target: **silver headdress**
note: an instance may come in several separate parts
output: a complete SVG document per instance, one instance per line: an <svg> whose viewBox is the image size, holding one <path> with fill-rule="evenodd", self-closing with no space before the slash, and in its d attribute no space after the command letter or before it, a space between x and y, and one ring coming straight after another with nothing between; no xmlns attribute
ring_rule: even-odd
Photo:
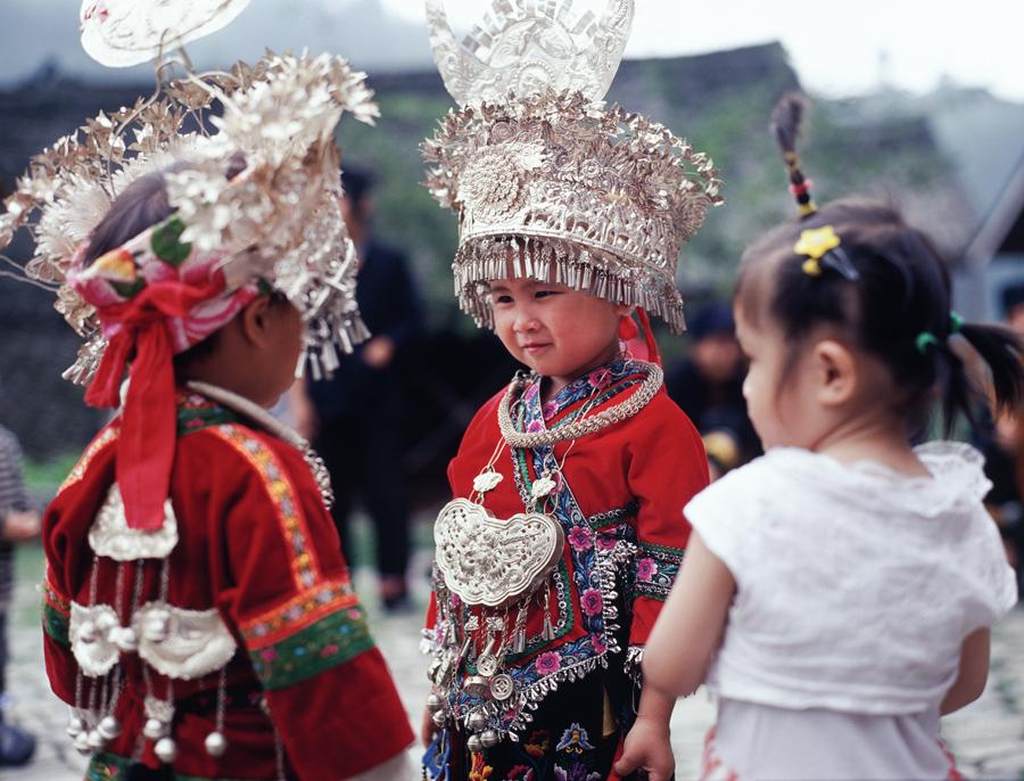
<svg viewBox="0 0 1024 781"><path fill-rule="evenodd" d="M334 142L334 128L345 110L370 125L378 114L363 73L353 71L342 57L268 54L252 66L239 62L227 72L194 73L182 51L170 55L163 43L179 44L224 25L248 0L93 2L83 4L83 41L108 52L155 51L159 87L154 95L113 113L102 113L33 158L0 216L0 251L7 247L16 231L25 227L35 238L35 256L16 275L56 292L56 307L85 342L77 362L64 376L87 385L107 345L95 312L70 283L69 274L79 252L116 197L140 177L185 158L188 168L166 175L169 201L186 227L177 238L200 251L218 252L229 290L260 278L285 294L302 313L306 324L307 353L314 375L337 367L336 346L345 351L368 336L355 301L357 258L340 213L339 154ZM240 156L245 168L231 179L225 178L225 163ZM167 19L181 20L185 28L169 28ZM166 78L175 69L186 71L179 79ZM195 125L195 132L183 132L188 120ZM222 117L212 116L217 103L223 110ZM134 14L121 13L130 4Z"/></svg>
<svg viewBox="0 0 1024 781"><path fill-rule="evenodd" d="M495 0L489 13L461 44L454 39L441 0L426 0L434 57L449 92L462 107L445 117L436 135L424 144L428 189L439 202L459 214L460 243L453 265L456 291L461 307L483 326L492 324L486 296L488 280L512 276L552 280L618 303L638 306L662 318L676 331L683 329L683 304L674 279L680 248L701 226L708 207L721 203L720 183L712 161L662 125L602 102L621 60L633 17L633 0L610 0L602 18L573 12L571 0Z"/></svg>

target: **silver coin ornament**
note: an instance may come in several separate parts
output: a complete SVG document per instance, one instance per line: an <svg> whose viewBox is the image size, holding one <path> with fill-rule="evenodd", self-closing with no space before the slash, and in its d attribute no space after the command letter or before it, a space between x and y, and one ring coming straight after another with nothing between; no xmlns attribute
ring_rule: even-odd
<svg viewBox="0 0 1024 781"><path fill-rule="evenodd" d="M470 715L467 720L467 727L471 732L476 733L481 731L486 728L487 724L486 716L478 710Z"/></svg>
<svg viewBox="0 0 1024 781"><path fill-rule="evenodd" d="M166 726L164 722L154 718L150 718L146 720L143 729L143 735L150 740L157 740L166 734Z"/></svg>
<svg viewBox="0 0 1024 781"><path fill-rule="evenodd" d="M163 737L158 740L154 747L154 752L161 761L166 764L172 763L177 758L177 747L175 741L170 737Z"/></svg>
<svg viewBox="0 0 1024 781"><path fill-rule="evenodd" d="M497 657L491 654L485 654L478 659L477 668L479 675L487 677L493 676L499 670L499 662Z"/></svg>
<svg viewBox="0 0 1024 781"><path fill-rule="evenodd" d="M102 719L98 725L97 730L101 737L107 741L115 739L120 735L122 730L119 722L115 717L108 715Z"/></svg>
<svg viewBox="0 0 1024 781"><path fill-rule="evenodd" d="M468 738L466 746L471 753L478 753L482 750L483 746L481 739L478 735L473 735Z"/></svg>
<svg viewBox="0 0 1024 781"><path fill-rule="evenodd" d="M499 734L494 729L490 729L483 732L480 736L480 740L484 748L492 748L497 745L500 740Z"/></svg>
<svg viewBox="0 0 1024 781"><path fill-rule="evenodd" d="M208 754L214 758L218 758L224 755L227 747L227 742L225 737L220 731L215 731L208 734L204 742L205 749Z"/></svg>
<svg viewBox="0 0 1024 781"><path fill-rule="evenodd" d="M514 692L514 683L511 677L506 674L500 674L491 679L490 684L490 691L491 695L495 700L504 701L510 698Z"/></svg>

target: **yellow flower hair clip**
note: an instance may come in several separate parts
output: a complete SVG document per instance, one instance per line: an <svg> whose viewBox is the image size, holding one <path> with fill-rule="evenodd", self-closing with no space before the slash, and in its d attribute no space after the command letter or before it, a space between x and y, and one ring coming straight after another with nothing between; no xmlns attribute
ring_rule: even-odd
<svg viewBox="0 0 1024 781"><path fill-rule="evenodd" d="M798 240L793 248L795 254L808 257L801 266L804 273L814 277L822 276L823 264L834 269L849 281L857 280L859 274L841 247L841 239L830 224L821 227L802 231Z"/></svg>

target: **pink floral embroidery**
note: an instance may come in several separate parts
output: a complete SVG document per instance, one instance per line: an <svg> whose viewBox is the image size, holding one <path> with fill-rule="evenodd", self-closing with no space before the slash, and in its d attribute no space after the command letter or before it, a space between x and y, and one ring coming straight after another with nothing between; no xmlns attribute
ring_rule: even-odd
<svg viewBox="0 0 1024 781"><path fill-rule="evenodd" d="M606 551L611 550L615 548L617 541L614 537L599 534L597 537L597 546L599 550Z"/></svg>
<svg viewBox="0 0 1024 781"><path fill-rule="evenodd" d="M575 550L582 551L586 551L591 549L593 545L592 537L590 529L586 527L577 525L572 527L568 535L570 544Z"/></svg>
<svg viewBox="0 0 1024 781"><path fill-rule="evenodd" d="M589 384L596 390L601 390L605 388L610 384L612 376L611 371L606 368L602 368L594 371L589 375L588 380Z"/></svg>
<svg viewBox="0 0 1024 781"><path fill-rule="evenodd" d="M536 660L535 666L539 675L549 675L558 672L561 666L561 660L559 654L554 651L549 651L541 654Z"/></svg>
<svg viewBox="0 0 1024 781"><path fill-rule="evenodd" d="M262 651L260 655L264 661L270 662L277 658L277 652L273 648L269 648Z"/></svg>
<svg viewBox="0 0 1024 781"><path fill-rule="evenodd" d="M637 563L637 577L640 581L649 582L658 571L657 563L650 557L641 558Z"/></svg>
<svg viewBox="0 0 1024 781"><path fill-rule="evenodd" d="M602 635L594 633L590 637L592 646L597 654L604 654L607 650L607 643Z"/></svg>
<svg viewBox="0 0 1024 781"><path fill-rule="evenodd" d="M557 413L558 409L557 405L553 402L548 402L542 406L542 414L545 420L547 420L554 416Z"/></svg>
<svg viewBox="0 0 1024 781"><path fill-rule="evenodd" d="M325 658L327 658L335 654L339 649L339 645L331 643L327 645L321 650L320 655Z"/></svg>
<svg viewBox="0 0 1024 781"><path fill-rule="evenodd" d="M532 420L527 426L527 433L536 433L542 430L543 426L539 420Z"/></svg>
<svg viewBox="0 0 1024 781"><path fill-rule="evenodd" d="M603 597L600 591L596 589L589 589L584 591L581 597L581 605L584 611L587 615L592 616L599 614L603 608Z"/></svg>

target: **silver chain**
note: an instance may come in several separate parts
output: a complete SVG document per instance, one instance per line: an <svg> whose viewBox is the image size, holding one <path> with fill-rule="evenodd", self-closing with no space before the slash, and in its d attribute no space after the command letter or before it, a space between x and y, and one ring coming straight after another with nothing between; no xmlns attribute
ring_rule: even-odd
<svg viewBox="0 0 1024 781"><path fill-rule="evenodd" d="M529 449L551 445L562 441L579 438L596 432L634 416L650 402L662 387L664 377L662 368L656 364L640 361L632 361L646 371L647 375L638 390L622 403L589 417L584 417L572 423L550 430L528 433L517 431L511 417L511 401L519 389L528 379L517 377L503 396L498 408L499 429L506 443L511 447Z"/></svg>

